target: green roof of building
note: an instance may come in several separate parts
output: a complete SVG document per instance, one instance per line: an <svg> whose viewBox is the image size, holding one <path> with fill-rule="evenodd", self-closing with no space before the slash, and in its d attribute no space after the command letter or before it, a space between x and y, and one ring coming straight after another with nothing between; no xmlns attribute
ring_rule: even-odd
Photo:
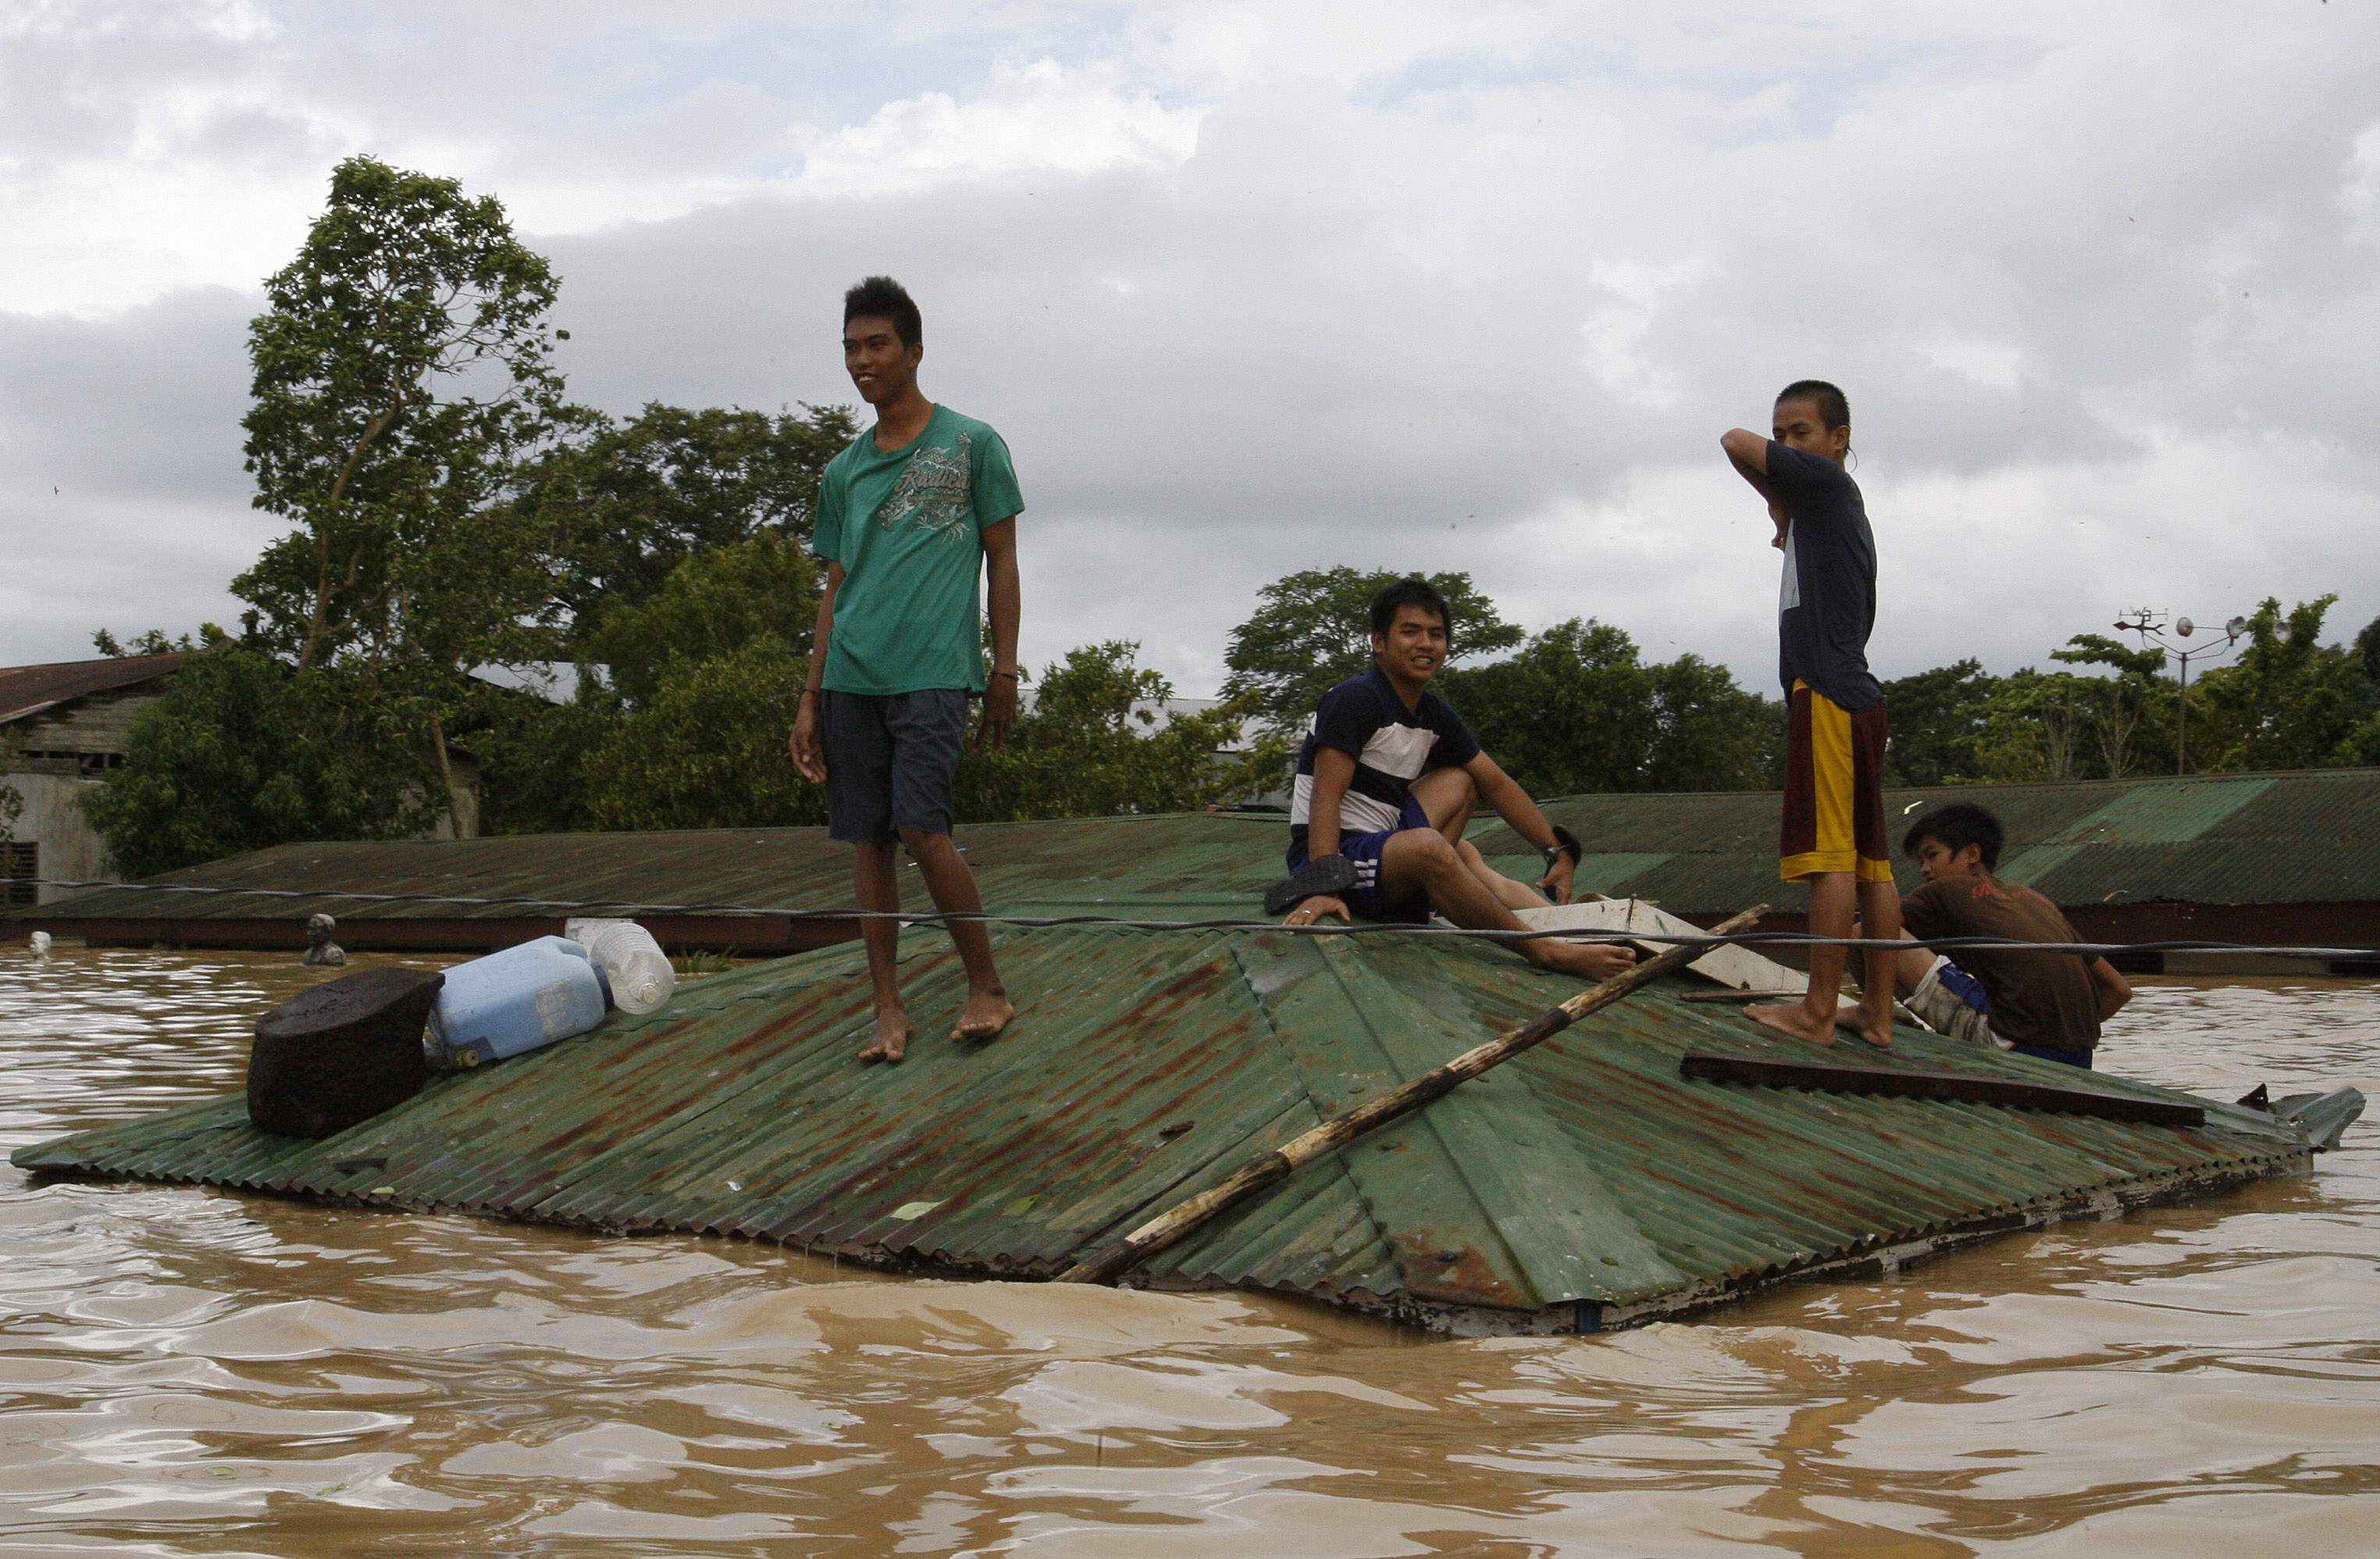
<svg viewBox="0 0 2380 1559"><path fill-rule="evenodd" d="M1972 799L1994 810L2008 830L2000 871L2070 907L2153 904L2289 906L2380 901L2380 768L2289 773L1894 790L1886 798L1895 832L1932 805ZM496 836L466 841L290 844L152 880L191 886L757 907L792 915L850 904L849 853L812 828ZM1277 814L1194 814L970 825L958 831L991 909L1016 912L1228 917L1250 913L1280 869L1286 825ZM1546 804L1548 814L1576 831L1587 850L1576 878L1580 890L1650 898L1679 914L1712 918L1761 900L1798 911L1802 891L1775 879L1776 796L1767 793L1575 796ZM281 899L236 894L167 895L144 889L87 891L18 914L19 922L298 920L316 908L353 920L516 920L539 913L517 906ZM1473 841L1516 873L1534 865L1534 851L1492 818L1474 824ZM1908 862L1896 862L1904 890L1916 884Z"/></svg>
<svg viewBox="0 0 2380 1559"><path fill-rule="evenodd" d="M474 1072L443 1077L406 1104L319 1143L260 1134L238 1097L204 1102L18 1151L13 1162L34 1171L215 1184L395 1208L460 1210L611 1231L713 1232L777 1240L859 1261L992 1276L1048 1275L1285 1139L1542 1010L1579 988L1474 941L1082 930L996 932L1018 1019L997 1043L964 1050L939 1037L959 1005L963 981L944 936L914 931L903 942L917 1037L905 1065L865 1067L854 1059L870 1018L869 986L856 947L820 951L687 982L665 1010ZM1689 1003L1679 980L1658 983L1407 1117L1312 1163L1152 1261L1138 1280L1169 1286L1274 1289L1459 1330L1618 1325L1763 1285L2088 1207L2105 1208L2301 1167L2312 1143L2296 1121L2210 1102L2202 1126L2143 1125L2034 1109L1706 1082L1680 1075L1691 1048L1801 1060L1806 1048L1767 1037L1729 1005ZM1176 910L1242 891L1243 825L1208 819L1049 830L1079 845L1070 883L1086 901ZM2166 1090L1905 1031L1895 1050L1860 1062L2082 1086L2121 1096L2174 1100ZM1173 841L1158 858L1173 897L1155 898L1138 839ZM992 847L979 860L990 884L1011 885ZM735 892L759 893L771 865L761 859Z"/></svg>

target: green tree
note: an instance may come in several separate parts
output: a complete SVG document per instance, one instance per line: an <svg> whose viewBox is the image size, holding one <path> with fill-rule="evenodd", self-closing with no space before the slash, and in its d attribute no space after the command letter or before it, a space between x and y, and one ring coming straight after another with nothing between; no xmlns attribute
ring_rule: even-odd
<svg viewBox="0 0 2380 1559"><path fill-rule="evenodd" d="M555 703L528 691L486 700L481 720L467 731L464 737L481 761L480 827L487 834L562 833L594 828L587 765L610 738L625 713L617 692L594 676L582 674L571 698Z"/></svg>
<svg viewBox="0 0 2380 1559"><path fill-rule="evenodd" d="M1980 751L1988 726L1991 704L2000 680L1984 672L1979 662L1971 658L1883 683L1888 707L1888 736L1886 766L1888 783L1928 786L1975 777L1985 772Z"/></svg>
<svg viewBox="0 0 2380 1559"><path fill-rule="evenodd" d="M1781 714L1774 704L1740 688L1726 669L1689 653L1671 663L1644 664L1633 639L1622 630L1593 619L1572 619L1542 632L1509 659L1441 674L1438 689L1457 707L1490 754L1531 793L1541 798L1597 792L1736 789L1767 786L1771 767L1780 761Z"/></svg>
<svg viewBox="0 0 2380 1559"><path fill-rule="evenodd" d="M721 656L668 663L650 702L613 724L585 761L588 817L594 826L612 829L748 827L816 823L825 821L824 794L795 773L786 749L806 675L807 662L779 635L762 632Z"/></svg>
<svg viewBox="0 0 2380 1559"><path fill-rule="evenodd" d="M608 667L613 684L633 706L651 700L671 666L729 655L763 633L776 636L797 655L808 656L820 592L820 567L797 541L783 532L764 530L735 541L690 553L644 599L625 599L606 605L582 648L587 660Z"/></svg>
<svg viewBox="0 0 2380 1559"><path fill-rule="evenodd" d="M437 817L435 770L419 739L419 713L368 664L342 664L298 677L285 663L250 646L225 643L193 656L133 723L125 761L80 800L86 815L105 839L112 865L136 878L298 839L407 837L425 831Z"/></svg>
<svg viewBox="0 0 2380 1559"><path fill-rule="evenodd" d="M565 411L550 354L561 335L546 323L557 285L545 261L518 241L494 197L468 197L455 180L409 172L358 155L334 169L329 201L293 262L267 280L267 308L249 326L253 402L243 423L257 505L295 524L233 586L251 604L250 635L308 675L345 655L368 661L383 679L403 680L443 781L453 791L445 727L465 710L471 666L536 658L543 642L530 620L552 598L539 511L510 499L517 464L552 433Z"/></svg>
<svg viewBox="0 0 2380 1559"><path fill-rule="evenodd" d="M1342 566L1291 573L1262 589L1257 612L1232 630L1225 656L1229 673L1221 690L1228 700L1248 699L1260 725L1273 736L1286 739L1303 729L1325 690L1370 666L1369 602L1380 589L1410 575ZM1453 619L1449 665L1477 664L1523 642L1524 631L1503 620L1491 601L1476 589L1466 572L1427 577L1448 601Z"/></svg>
<svg viewBox="0 0 2380 1559"><path fill-rule="evenodd" d="M2093 679L2064 672L2045 674L2028 667L1999 679L1985 709L1984 729L1974 740L1981 779L2002 783L2070 780L2081 777L2081 762L2088 740Z"/></svg>
<svg viewBox="0 0 2380 1559"><path fill-rule="evenodd" d="M1536 797L1642 789L1658 741L1653 684L1628 634L1601 622L1573 618L1540 633L1512 657L1490 664L1440 673L1438 690L1455 706L1497 762Z"/></svg>
<svg viewBox="0 0 2380 1559"><path fill-rule="evenodd" d="M625 424L589 414L569 438L545 453L523 472L524 502L543 516L555 549L552 580L557 608L583 635L593 630L609 610L640 605L661 590L682 563L701 553L739 544L765 531L805 544L812 533L815 499L823 467L856 435L850 408L808 407L775 416L739 408L688 409L654 403Z"/></svg>
<svg viewBox="0 0 2380 1559"><path fill-rule="evenodd" d="M2155 646L2130 646L2100 633L2072 635L2066 647L2051 652L2051 659L2064 664L2105 666L2112 675L2085 679L2072 688L2081 704L2085 729L2082 765L2092 777L2117 779L2147 768L2171 768L2173 724L2178 685L2161 676L2166 653Z"/></svg>
<svg viewBox="0 0 2380 1559"><path fill-rule="evenodd" d="M2233 664L2208 671L2192 690L2192 750L2206 754L2197 768L2224 771L2250 771L2317 767L2352 761L2360 751L2360 733L2380 704L2357 651L2320 642L2324 619L2337 595L2327 594L2283 613L2277 598L2267 598L2249 619L2246 646Z"/></svg>
<svg viewBox="0 0 2380 1559"><path fill-rule="evenodd" d="M1137 643L1111 641L1078 648L1042 671L1029 706L1001 747L975 749L962 760L957 786L957 813L971 822L1178 811L1239 799L1263 789L1263 774L1279 767L1279 750L1263 744L1245 754L1223 755L1237 741L1249 698L1167 719L1159 712L1174 694L1162 675L1136 664Z"/></svg>
<svg viewBox="0 0 2380 1559"><path fill-rule="evenodd" d="M1725 667L1690 654L1647 667L1658 734L1644 778L1645 789L1657 792L1776 788L1783 784L1784 711L1778 702L1741 688Z"/></svg>
<svg viewBox="0 0 2380 1559"><path fill-rule="evenodd" d="M21 818L25 805L23 795L12 785L0 780L0 843L12 838L14 826Z"/></svg>

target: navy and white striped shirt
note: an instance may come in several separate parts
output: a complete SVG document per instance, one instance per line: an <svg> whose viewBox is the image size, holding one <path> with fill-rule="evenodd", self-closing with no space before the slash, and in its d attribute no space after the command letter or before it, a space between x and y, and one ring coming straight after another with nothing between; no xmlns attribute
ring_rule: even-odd
<svg viewBox="0 0 2380 1559"><path fill-rule="evenodd" d="M1292 854L1303 855L1306 845L1317 750L1324 746L1345 752L1356 759L1355 773L1342 801L1339 820L1342 837L1398 828L1412 784L1429 770L1465 765L1482 750L1474 735L1446 701L1425 689L1415 708L1407 709L1387 675L1377 667L1336 686L1321 700L1300 750L1291 808Z"/></svg>

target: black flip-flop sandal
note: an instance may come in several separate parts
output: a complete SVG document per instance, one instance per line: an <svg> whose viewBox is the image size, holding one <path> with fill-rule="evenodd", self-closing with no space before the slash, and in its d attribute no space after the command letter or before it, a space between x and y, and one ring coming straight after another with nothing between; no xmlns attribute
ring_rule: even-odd
<svg viewBox="0 0 2380 1559"><path fill-rule="evenodd" d="M1315 896L1342 895L1357 883L1357 872L1354 862L1344 856L1336 854L1312 859L1288 877L1273 884L1265 894L1264 906L1267 916L1281 917L1306 899Z"/></svg>

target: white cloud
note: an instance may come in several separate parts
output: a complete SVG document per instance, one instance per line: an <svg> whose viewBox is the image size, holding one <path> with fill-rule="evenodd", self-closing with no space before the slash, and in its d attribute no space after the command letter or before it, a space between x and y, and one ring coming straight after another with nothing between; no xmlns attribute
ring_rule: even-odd
<svg viewBox="0 0 2380 1559"><path fill-rule="evenodd" d="M1113 67L1069 68L1046 57L1022 67L996 67L983 91L963 103L946 91L930 91L886 104L864 123L826 133L799 133L803 169L793 187L802 193L827 196L875 196L906 193L944 182L1026 173L1091 174L1123 167L1174 165L1194 154L1202 109L1190 105L1168 107L1148 91L1123 85Z"/></svg>
<svg viewBox="0 0 2380 1559"><path fill-rule="evenodd" d="M710 9L667 20L637 7L282 9L244 40L156 23L0 50L0 310L80 311L86 334L0 316L0 367L62 388L60 408L0 412L0 528L42 556L43 598L0 595L0 659L76 651L83 625L131 626L120 603L140 525L172 525L179 553L144 597L164 627L195 623L261 540L236 469L244 292L200 309L176 288L252 286L293 251L336 155L360 147L498 192L560 269L573 391L606 406L849 400L832 347L836 298L861 274L900 274L926 306L929 389L1006 432L1026 483L1026 654L1038 664L1091 638L1138 637L1188 693L1212 690L1227 630L1280 572L1325 564L1468 568L1523 622L1600 615L1662 657L1694 649L1768 686L1776 566L1758 506L1718 460L1718 432L1760 421L1784 382L1816 373L1848 387L1886 571L1876 657L1888 676L1973 654L2006 669L2144 603L2216 621L2263 597L2343 592L2338 627L2380 614L2380 144L2366 82L2380 18L2354 6L2305 7L2244 30L2221 5L2016 5L1974 14L1818 3L1754 16L1736 6L1217 4L1174 7L906 6L858 33L839 12ZM30 502L51 469L75 470L91 510L65 528ZM107 572L72 566L106 515Z"/></svg>

